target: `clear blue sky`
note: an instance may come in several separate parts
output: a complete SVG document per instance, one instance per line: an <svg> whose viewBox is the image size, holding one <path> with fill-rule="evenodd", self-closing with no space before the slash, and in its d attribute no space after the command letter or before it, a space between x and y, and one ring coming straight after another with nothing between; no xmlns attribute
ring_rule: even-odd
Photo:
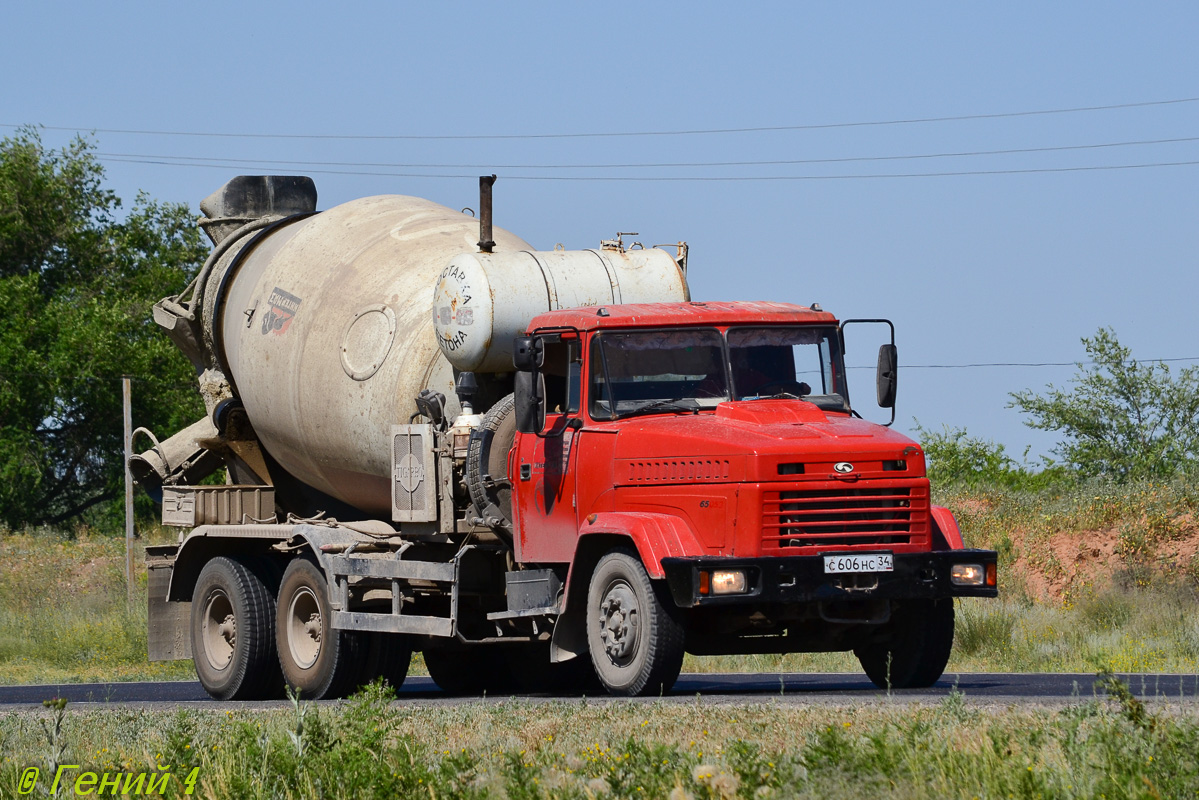
<svg viewBox="0 0 1199 800"><path fill-rule="evenodd" d="M1019 412L1005 408L1008 391L1070 381L1073 367L915 368L920 365L1075 361L1084 357L1079 339L1109 325L1139 358L1198 358L1199 165L1041 171L1199 161L1199 141L1124 144L1199 137L1199 101L1089 111L857 126L841 125L1149 103L1199 97L1199 3L836 4L832 3L288 3L11 3L0 40L0 136L24 124L45 125L44 141L61 145L73 130L92 132L111 187L130 204L137 192L193 205L236 173L302 173L316 178L322 208L372 193L414 194L457 208L476 205L477 175L496 171L497 223L542 248L594 246L617 231L638 231L646 244L686 239L691 245L691 281L695 299L775 299L820 304L843 318L889 316L897 325L901 361L899 427L955 425L1004 443L1013 454L1046 452L1054 438L1024 427ZM549 138L314 138L632 133L770 127L788 130L676 135ZM823 163L592 168L596 165L806 160ZM610 181L615 177L771 178L767 180ZM855 373L858 403L873 395L871 372ZM1039 152L896 159L902 157L999 150ZM223 135L118 134L117 129ZM872 364L874 355L859 347L852 361Z"/></svg>

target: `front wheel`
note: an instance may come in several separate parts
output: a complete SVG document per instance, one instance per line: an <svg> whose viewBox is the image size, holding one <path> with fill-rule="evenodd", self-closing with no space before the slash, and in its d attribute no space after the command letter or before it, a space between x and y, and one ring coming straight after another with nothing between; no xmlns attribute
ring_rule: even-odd
<svg viewBox="0 0 1199 800"><path fill-rule="evenodd" d="M910 601L894 609L885 639L859 647L854 652L868 677L880 688L889 689L923 688L931 686L941 677L950 657L954 635L954 606L951 598L936 600Z"/></svg>
<svg viewBox="0 0 1199 800"><path fill-rule="evenodd" d="M333 628L327 582L320 568L310 560L300 557L290 563L283 575L278 596L275 638L284 678L289 686L306 699L338 698L352 691L362 666L360 662L362 639L352 633Z"/></svg>
<svg viewBox="0 0 1199 800"><path fill-rule="evenodd" d="M677 611L663 590L653 584L640 560L630 551L617 550L604 556L597 565L590 581L587 604L587 634L589 650L596 674L609 693L623 697L666 693L677 679L683 661L685 636Z"/></svg>

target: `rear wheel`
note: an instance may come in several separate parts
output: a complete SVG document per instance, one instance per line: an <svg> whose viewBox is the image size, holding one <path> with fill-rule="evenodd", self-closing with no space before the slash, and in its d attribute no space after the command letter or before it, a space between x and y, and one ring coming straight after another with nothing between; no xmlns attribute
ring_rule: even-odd
<svg viewBox="0 0 1199 800"><path fill-rule="evenodd" d="M544 660L539 679L542 691L565 694L593 694L605 689L599 679L589 656L583 655L564 662L548 663L548 651L539 656Z"/></svg>
<svg viewBox="0 0 1199 800"><path fill-rule="evenodd" d="M365 685L382 677L392 689L398 690L406 679L412 654L412 650L407 637L399 634L371 632L356 633L359 638L359 646L363 655L361 662L361 671L357 681L359 685Z"/></svg>
<svg viewBox="0 0 1199 800"><path fill-rule="evenodd" d="M193 594L191 610L191 630L193 658L200 683L211 696L220 700L264 699L273 695L279 683L279 667L270 625L275 616L275 599L260 577L245 563L234 558L218 557L207 562L199 575Z"/></svg>
<svg viewBox="0 0 1199 800"><path fill-rule="evenodd" d="M886 689L924 688L933 685L942 675L950 656L954 634L954 606L951 598L936 600L909 601L894 609L884 640L859 647L854 651L867 675L878 687Z"/></svg>
<svg viewBox="0 0 1199 800"><path fill-rule="evenodd" d="M465 649L425 650L424 657L430 676L447 693L459 695L501 695L539 693L580 693L599 688L589 660L580 658L557 664L550 662L548 643L522 643L478 645Z"/></svg>
<svg viewBox="0 0 1199 800"><path fill-rule="evenodd" d="M327 583L320 567L303 557L292 560L283 574L278 598L275 637L284 678L289 686L305 699L340 698L352 690L360 672L363 639L359 635L333 628Z"/></svg>
<svg viewBox="0 0 1199 800"><path fill-rule="evenodd" d="M456 695L505 694L513 690L509 668L509 660L503 652L513 645L480 645L465 649L431 649L423 651L424 660L430 676L441 689L449 694Z"/></svg>
<svg viewBox="0 0 1199 800"><path fill-rule="evenodd" d="M587 638L592 661L599 680L611 694L625 696L656 694L669 691L678 677L684 654L684 630L675 608L660 586L654 586L639 559L632 552L617 550L603 557L597 565L590 582L587 604Z"/></svg>

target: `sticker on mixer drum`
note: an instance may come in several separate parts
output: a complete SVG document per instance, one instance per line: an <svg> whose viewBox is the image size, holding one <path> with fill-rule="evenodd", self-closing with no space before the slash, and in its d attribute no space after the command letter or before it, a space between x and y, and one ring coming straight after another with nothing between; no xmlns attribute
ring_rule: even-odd
<svg viewBox="0 0 1199 800"><path fill-rule="evenodd" d="M290 324L302 301L301 299L275 286L268 299L268 311L263 315L262 334L274 333L280 335L286 331Z"/></svg>

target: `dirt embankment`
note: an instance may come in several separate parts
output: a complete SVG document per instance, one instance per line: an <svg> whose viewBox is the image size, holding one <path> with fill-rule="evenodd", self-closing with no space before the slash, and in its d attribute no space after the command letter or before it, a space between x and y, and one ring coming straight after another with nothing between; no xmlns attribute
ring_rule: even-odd
<svg viewBox="0 0 1199 800"><path fill-rule="evenodd" d="M1013 570L1024 582L1026 591L1034 600L1060 602L1081 591L1106 587L1113 583L1140 584L1162 578L1199 580L1199 524L1192 513L1175 517L1167 530L1157 530L1152 519L1130 520L1094 529L1060 531L1047 536L1034 536L1019 530L1013 531Z"/></svg>

